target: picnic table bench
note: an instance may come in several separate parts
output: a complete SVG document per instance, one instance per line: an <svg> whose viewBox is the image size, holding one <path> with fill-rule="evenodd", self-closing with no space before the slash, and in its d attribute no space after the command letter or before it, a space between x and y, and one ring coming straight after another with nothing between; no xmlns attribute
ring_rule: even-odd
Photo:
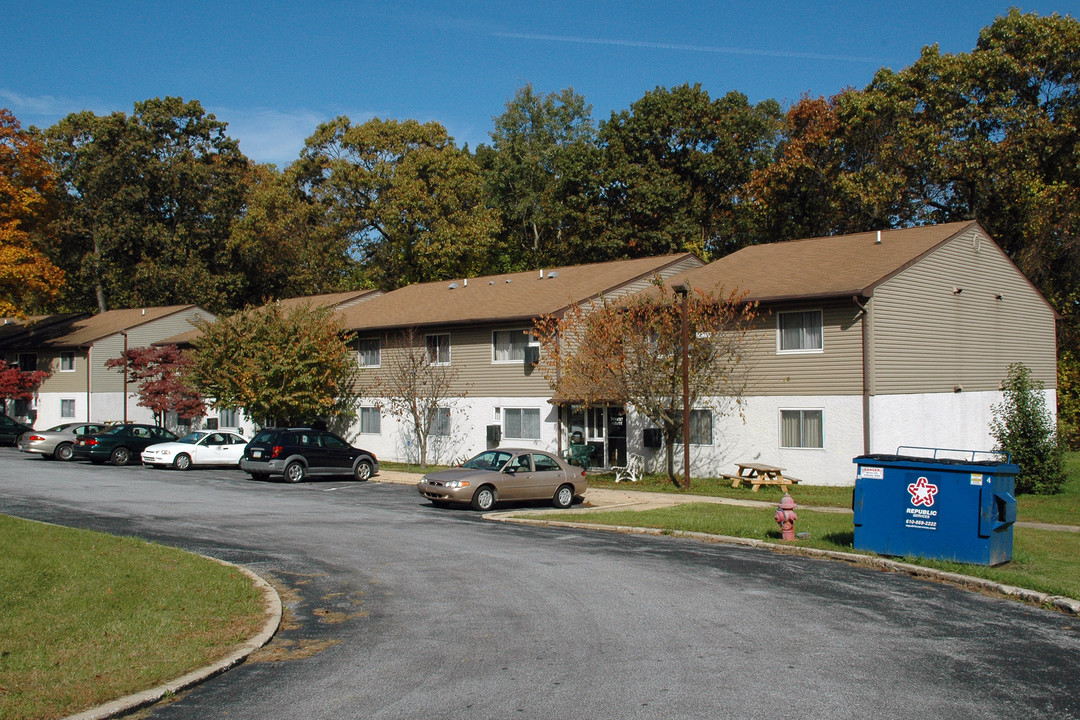
<svg viewBox="0 0 1080 720"><path fill-rule="evenodd" d="M752 491L756 493L761 485L779 485L786 493L790 488L790 486L799 482L797 478L783 475L784 468L758 463L736 463L739 470L737 474L720 474L723 478L732 480L732 488L739 488L744 481L752 486Z"/></svg>

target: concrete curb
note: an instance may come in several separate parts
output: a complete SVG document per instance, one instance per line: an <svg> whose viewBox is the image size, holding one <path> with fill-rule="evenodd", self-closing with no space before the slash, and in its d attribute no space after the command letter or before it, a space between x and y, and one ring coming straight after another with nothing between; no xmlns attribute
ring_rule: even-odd
<svg viewBox="0 0 1080 720"><path fill-rule="evenodd" d="M520 517L521 511L486 513L484 519L502 522L595 530L620 533L691 538L704 542L731 544L765 549L786 554L844 561L851 564L906 574L913 576L947 583L967 589L990 593L1080 616L1080 600L1006 585L985 579L914 565L876 556L787 545L754 539L695 532L581 522L551 521L530 517Z"/></svg>
<svg viewBox="0 0 1080 720"><path fill-rule="evenodd" d="M123 697L68 717L63 720L101 720L125 714L157 702L168 695L180 692L205 681L241 663L256 650L267 644L274 636L280 624L282 616L282 604L278 594L271 585L258 575L244 567L215 558L207 557L223 565L237 569L249 577L262 592L269 616L260 632L242 644L226 657L208 666L191 672L159 686Z"/></svg>

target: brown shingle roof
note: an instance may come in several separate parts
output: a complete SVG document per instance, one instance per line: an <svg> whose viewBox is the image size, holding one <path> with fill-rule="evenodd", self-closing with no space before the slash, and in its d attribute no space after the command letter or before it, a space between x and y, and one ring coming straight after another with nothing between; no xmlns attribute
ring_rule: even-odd
<svg viewBox="0 0 1080 720"><path fill-rule="evenodd" d="M32 345L45 348L74 348L89 345L96 341L123 330L127 330L160 318L195 307L191 305L177 305L173 306L112 310L91 316L77 314L56 316L51 316L46 320L26 326L26 332L5 345Z"/></svg>
<svg viewBox="0 0 1080 720"><path fill-rule="evenodd" d="M978 225L975 220L895 230L881 231L879 244L877 231L749 246L705 266L682 274L668 282L669 287L686 279L696 288L709 291L722 286L727 292L737 288L748 293L748 300L765 301L866 295L877 285L911 264L944 242Z"/></svg>
<svg viewBox="0 0 1080 720"><path fill-rule="evenodd" d="M424 283L407 286L341 311L345 328L351 330L380 329L524 320L558 312L575 302L581 302L607 292L612 292L633 281L651 276L674 264L692 257L688 252L673 255L598 263L508 274Z"/></svg>

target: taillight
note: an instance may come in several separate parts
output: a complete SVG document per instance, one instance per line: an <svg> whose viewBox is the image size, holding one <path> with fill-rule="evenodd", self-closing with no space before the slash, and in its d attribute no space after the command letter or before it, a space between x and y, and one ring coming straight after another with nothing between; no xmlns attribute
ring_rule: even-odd
<svg viewBox="0 0 1080 720"><path fill-rule="evenodd" d="M271 450L271 458L277 458L282 454L284 450L284 446L273 446Z"/></svg>
<svg viewBox="0 0 1080 720"><path fill-rule="evenodd" d="M44 441L45 439L44 437L35 435L32 435L27 438L28 443L29 442L33 442Z"/></svg>
<svg viewBox="0 0 1080 720"><path fill-rule="evenodd" d="M87 438L89 439L82 440L80 444L93 446L98 444L98 440L91 438Z"/></svg>

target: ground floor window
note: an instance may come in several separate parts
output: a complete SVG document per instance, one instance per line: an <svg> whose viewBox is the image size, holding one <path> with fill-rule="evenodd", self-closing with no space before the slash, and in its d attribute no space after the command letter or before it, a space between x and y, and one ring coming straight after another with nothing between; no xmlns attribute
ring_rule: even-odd
<svg viewBox="0 0 1080 720"><path fill-rule="evenodd" d="M450 436L451 432L451 425L450 408L446 407L440 407L433 416L429 428L429 436Z"/></svg>
<svg viewBox="0 0 1080 720"><path fill-rule="evenodd" d="M375 407L360 407L359 412L360 430L361 434L379 434L381 431L381 414L379 409Z"/></svg>
<svg viewBox="0 0 1080 720"><path fill-rule="evenodd" d="M712 410L705 410L691 410L689 430L690 444L697 445L713 445L713 421Z"/></svg>
<svg viewBox="0 0 1080 720"><path fill-rule="evenodd" d="M70 418L75 418L75 399L61 399L60 404L60 414L61 418L69 419Z"/></svg>
<svg viewBox="0 0 1080 720"><path fill-rule="evenodd" d="M504 412L505 422L504 434L505 438L540 440L540 410L535 408L506 408Z"/></svg>
<svg viewBox="0 0 1080 720"><path fill-rule="evenodd" d="M781 447L788 448L823 448L823 410L781 410Z"/></svg>
<svg viewBox="0 0 1080 720"><path fill-rule="evenodd" d="M219 424L223 427L239 427L239 414L237 410L233 409L220 409L218 415Z"/></svg>

